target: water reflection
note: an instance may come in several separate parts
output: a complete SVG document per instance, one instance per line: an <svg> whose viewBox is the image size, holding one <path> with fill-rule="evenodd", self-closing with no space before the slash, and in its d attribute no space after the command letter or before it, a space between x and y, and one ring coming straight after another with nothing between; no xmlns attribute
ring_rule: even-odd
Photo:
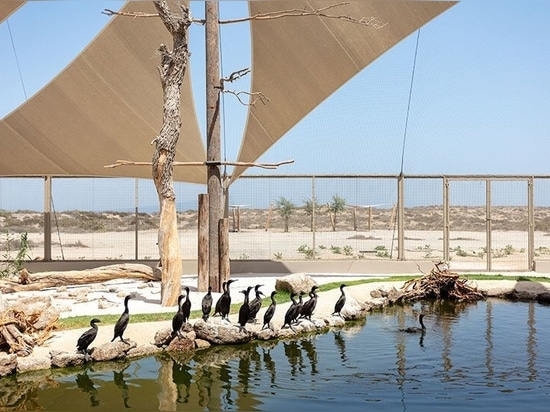
<svg viewBox="0 0 550 412"><path fill-rule="evenodd" d="M95 407L100 405L98 397L98 392L93 382L90 378L86 370L82 373L77 374L75 380L77 385L81 390L89 395L90 406Z"/></svg>
<svg viewBox="0 0 550 412"><path fill-rule="evenodd" d="M345 401L350 410L363 410L383 405L386 410L419 410L415 405L425 404L426 399L435 400L441 405L452 405L455 410L473 405L461 403L475 401L479 406L520 405L519 400L529 399L531 410L535 410L540 400L550 395L550 354L545 342L550 341L550 309L533 302L518 305L489 301L468 305L453 305L425 302L409 307L395 307L368 316L367 322L351 324L323 335L299 336L292 340L257 342L230 347L217 346L194 352L168 353L132 361L89 364L85 367L68 370L54 369L31 375L23 374L0 380L0 409L113 410L125 408L152 410L228 410L333 409ZM426 314L427 333L411 334L399 332L420 312ZM504 393L508 394L504 404L497 404Z"/></svg>

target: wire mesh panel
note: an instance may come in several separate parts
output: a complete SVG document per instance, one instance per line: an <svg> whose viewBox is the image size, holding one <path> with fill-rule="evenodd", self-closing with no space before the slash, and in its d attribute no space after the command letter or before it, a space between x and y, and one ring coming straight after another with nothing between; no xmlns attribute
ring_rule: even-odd
<svg viewBox="0 0 550 412"><path fill-rule="evenodd" d="M540 260L550 260L550 178L536 178L534 181L534 249L535 259Z"/></svg>
<svg viewBox="0 0 550 412"><path fill-rule="evenodd" d="M5 261L14 259L21 247L21 241L26 242L28 246L28 256L33 259L43 258L44 246L44 218L43 207L44 201L43 180L35 178L1 178L0 183L0 260ZM17 190L13 190L14 186Z"/></svg>
<svg viewBox="0 0 550 412"><path fill-rule="evenodd" d="M528 180L493 180L491 184L491 209L490 213L491 223L491 270L524 270L529 267L528 258L528 231L529 227L528 204Z"/></svg>
<svg viewBox="0 0 550 412"><path fill-rule="evenodd" d="M406 178L405 182L404 195L404 254L406 260L423 260L428 259L437 262L444 259L443 240L444 209L443 204L443 179Z"/></svg>
<svg viewBox="0 0 550 412"><path fill-rule="evenodd" d="M486 225L486 204L487 188L485 180L450 180L449 185L449 258L453 270L487 270L487 263L486 258L487 248Z"/></svg>

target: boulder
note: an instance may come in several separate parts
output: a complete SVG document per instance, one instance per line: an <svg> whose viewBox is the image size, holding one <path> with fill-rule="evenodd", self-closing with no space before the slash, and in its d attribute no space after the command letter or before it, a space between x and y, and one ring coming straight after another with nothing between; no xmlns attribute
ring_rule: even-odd
<svg viewBox="0 0 550 412"><path fill-rule="evenodd" d="M46 357L19 357L17 360L17 373L37 370L50 369L52 365L51 359Z"/></svg>
<svg viewBox="0 0 550 412"><path fill-rule="evenodd" d="M70 353L59 351L50 351L51 362L51 366L61 368L65 368L67 367L81 365L87 362L87 357L81 353L73 352L75 353Z"/></svg>
<svg viewBox="0 0 550 412"><path fill-rule="evenodd" d="M292 293L309 292L313 286L319 285L311 276L303 273L295 273L297 274L292 274L276 279L275 288L278 291L286 291Z"/></svg>
<svg viewBox="0 0 550 412"><path fill-rule="evenodd" d="M159 347L167 346L169 344L172 339L172 329L170 328L164 328L159 330L155 333L154 340L154 344Z"/></svg>
<svg viewBox="0 0 550 412"><path fill-rule="evenodd" d="M14 354L8 354L0 353L0 377L7 376L12 374L16 372L17 364L17 356Z"/></svg>
<svg viewBox="0 0 550 412"><path fill-rule="evenodd" d="M91 354L92 359L95 361L105 361L123 358L126 356L129 350L137 347L137 343L127 339L125 343L121 341L110 342L94 348Z"/></svg>
<svg viewBox="0 0 550 412"><path fill-rule="evenodd" d="M238 326L230 324L224 321L218 320L215 322L211 321L207 322L199 318L194 324L194 329L197 338L205 340L213 344L223 345L232 344L239 344L248 342L252 339L253 335L249 332L245 330L241 330Z"/></svg>

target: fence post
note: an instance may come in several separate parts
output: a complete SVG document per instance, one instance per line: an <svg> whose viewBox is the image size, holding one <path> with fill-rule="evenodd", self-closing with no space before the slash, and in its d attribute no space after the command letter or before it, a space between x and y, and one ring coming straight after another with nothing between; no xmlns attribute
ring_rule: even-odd
<svg viewBox="0 0 550 412"><path fill-rule="evenodd" d="M534 180L532 176L528 178L528 267L530 271L535 271L535 257L534 232L535 228L534 219Z"/></svg>
<svg viewBox="0 0 550 412"><path fill-rule="evenodd" d="M315 256L316 248L316 200L315 196L316 192L315 183L315 176L312 176L312 218L311 216L312 222L312 244L313 256Z"/></svg>
<svg viewBox="0 0 550 412"><path fill-rule="evenodd" d="M51 206L52 202L51 201L52 187L51 176L44 176L44 252L44 261L51 261Z"/></svg>
<svg viewBox="0 0 550 412"><path fill-rule="evenodd" d="M491 213L491 180L486 178L486 237L487 259L487 266L486 270L491 272L492 268L492 236Z"/></svg>
<svg viewBox="0 0 550 412"><path fill-rule="evenodd" d="M448 262L450 258L449 253L449 234L450 230L449 211L449 180L447 177L443 177L443 260Z"/></svg>
<svg viewBox="0 0 550 412"><path fill-rule="evenodd" d="M398 260L405 260L404 251L404 175L400 174L398 178L398 225Z"/></svg>

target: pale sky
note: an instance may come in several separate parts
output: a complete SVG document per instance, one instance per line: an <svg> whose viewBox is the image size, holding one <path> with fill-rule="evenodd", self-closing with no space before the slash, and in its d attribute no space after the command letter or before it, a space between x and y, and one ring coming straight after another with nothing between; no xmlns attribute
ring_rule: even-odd
<svg viewBox="0 0 550 412"><path fill-rule="evenodd" d="M270 162L292 159L296 162L273 173L292 174L396 174L400 172L404 137L406 142L403 170L407 174L550 174L547 162L550 120L550 0L464 0L398 44L361 72L323 103L268 151L260 160ZM31 1L12 16L0 26L0 118L14 110L30 97L46 84L79 53L109 19L100 13L103 9L121 7L120 1ZM250 65L248 24L222 27L222 62L225 75ZM203 27L193 26L191 36L191 73L200 125L204 125L204 58ZM245 109L225 96L224 159L236 160L246 119ZM246 2L222 1L220 11L222 19L246 15ZM191 7L197 17L204 14L204 3L194 0ZM411 84L417 35L419 40L414 78ZM405 134L405 124L412 85L408 126ZM245 80L238 87L246 89L249 82ZM248 174L261 173L249 169Z"/></svg>

